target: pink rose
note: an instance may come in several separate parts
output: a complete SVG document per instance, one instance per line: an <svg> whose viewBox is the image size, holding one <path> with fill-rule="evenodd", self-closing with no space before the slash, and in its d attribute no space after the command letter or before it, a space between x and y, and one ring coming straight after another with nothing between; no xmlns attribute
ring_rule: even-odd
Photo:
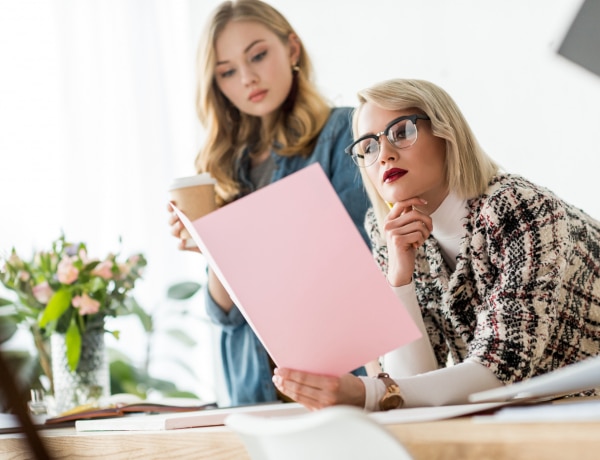
<svg viewBox="0 0 600 460"><path fill-rule="evenodd" d="M59 262L57 269L57 276L59 281L64 284L72 284L78 278L79 270L74 266L70 257L66 256Z"/></svg>
<svg viewBox="0 0 600 460"><path fill-rule="evenodd" d="M128 264L133 266L137 264L139 262L140 258L140 256L138 255L131 255L127 260Z"/></svg>
<svg viewBox="0 0 600 460"><path fill-rule="evenodd" d="M79 310L80 315L94 314L98 312L100 307L100 302L90 297L86 294L81 295L83 296L75 296L72 300L72 305Z"/></svg>
<svg viewBox="0 0 600 460"><path fill-rule="evenodd" d="M124 263L117 263L120 274L120 279L123 279L127 277L131 271L131 267L128 264Z"/></svg>
<svg viewBox="0 0 600 460"><path fill-rule="evenodd" d="M97 265L91 273L93 275L101 277L108 280L113 277L112 269L113 263L107 260L102 262Z"/></svg>
<svg viewBox="0 0 600 460"><path fill-rule="evenodd" d="M87 253L85 249L81 248L78 253L78 255L81 261L85 264L86 264L90 261L87 255Z"/></svg>
<svg viewBox="0 0 600 460"><path fill-rule="evenodd" d="M43 304L47 304L53 294L53 291L49 285L46 281L45 281L33 287L32 291L34 296L39 302Z"/></svg>
<svg viewBox="0 0 600 460"><path fill-rule="evenodd" d="M13 266L21 266L24 264L23 263L19 257L15 252L12 252L8 260L9 264Z"/></svg>

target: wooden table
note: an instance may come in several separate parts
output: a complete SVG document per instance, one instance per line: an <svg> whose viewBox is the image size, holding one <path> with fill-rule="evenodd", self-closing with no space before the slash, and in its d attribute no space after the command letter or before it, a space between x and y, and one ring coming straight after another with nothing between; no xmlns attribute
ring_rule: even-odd
<svg viewBox="0 0 600 460"><path fill-rule="evenodd" d="M466 460L505 459L509 460L558 459L600 459L600 422L576 423L524 423L520 424L480 423L468 417L442 421L392 425L387 426L412 454L416 460L457 459ZM96 459L100 458L117 459L229 459L241 460L249 458L241 441L226 426L155 432L76 432L72 427L42 431L43 439L51 455L56 459ZM0 460L32 459L22 434L0 434Z"/></svg>

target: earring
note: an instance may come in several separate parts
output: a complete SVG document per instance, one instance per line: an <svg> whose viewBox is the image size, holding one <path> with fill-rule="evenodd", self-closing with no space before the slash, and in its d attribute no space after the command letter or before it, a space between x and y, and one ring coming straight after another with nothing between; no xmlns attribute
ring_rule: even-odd
<svg viewBox="0 0 600 460"><path fill-rule="evenodd" d="M292 71L295 73L299 72L300 71L300 67L296 64L295 63L292 67Z"/></svg>

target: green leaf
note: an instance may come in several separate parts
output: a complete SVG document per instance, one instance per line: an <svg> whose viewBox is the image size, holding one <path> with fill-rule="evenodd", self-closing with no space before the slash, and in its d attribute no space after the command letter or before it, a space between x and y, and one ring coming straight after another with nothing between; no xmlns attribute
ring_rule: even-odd
<svg viewBox="0 0 600 460"><path fill-rule="evenodd" d="M167 297L171 299L179 300L183 300L191 298L202 286L198 283L189 281L175 284L169 287L167 293Z"/></svg>
<svg viewBox="0 0 600 460"><path fill-rule="evenodd" d="M72 293L67 288L62 288L55 292L45 309L43 314L39 321L39 326L43 329L47 324L49 322L59 319L69 307L72 299Z"/></svg>
<svg viewBox="0 0 600 460"><path fill-rule="evenodd" d="M135 308L140 308L138 303L134 297L127 297L122 300L117 301L116 299L113 299L111 304L109 308L115 312L111 316L120 316L129 315L133 313Z"/></svg>
<svg viewBox="0 0 600 460"><path fill-rule="evenodd" d="M120 336L120 331L116 330L112 331L107 331L117 340L119 340Z"/></svg>
<svg viewBox="0 0 600 460"><path fill-rule="evenodd" d="M17 327L16 321L14 317L6 316L0 316L0 344L9 340L16 332L18 328Z"/></svg>
<svg viewBox="0 0 600 460"><path fill-rule="evenodd" d="M198 401L198 405L202 404L203 402L202 400L198 398L198 396L193 393L188 391L174 390L175 391L170 391L165 394L164 396L171 398L176 398L197 399Z"/></svg>
<svg viewBox="0 0 600 460"><path fill-rule="evenodd" d="M12 305L13 303L13 302L7 299L1 298L0 299L0 306Z"/></svg>
<svg viewBox="0 0 600 460"><path fill-rule="evenodd" d="M195 346L197 342L193 339L187 333L182 330L178 329L169 329L165 332L171 337L177 340L184 345L190 347Z"/></svg>
<svg viewBox="0 0 600 460"><path fill-rule="evenodd" d="M147 313L143 308L136 303L132 310L133 314L138 317L143 327L145 332L152 332L154 327L153 322L152 316Z"/></svg>
<svg viewBox="0 0 600 460"><path fill-rule="evenodd" d="M81 345L82 341L81 336L76 320L72 320L70 324L68 329L65 335L65 340L67 359L68 364L71 371L76 371L80 358L81 352Z"/></svg>

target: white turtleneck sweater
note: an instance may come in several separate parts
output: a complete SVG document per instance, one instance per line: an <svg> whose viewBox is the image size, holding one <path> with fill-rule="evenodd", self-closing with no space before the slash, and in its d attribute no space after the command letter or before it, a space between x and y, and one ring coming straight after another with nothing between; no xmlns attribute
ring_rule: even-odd
<svg viewBox="0 0 600 460"><path fill-rule="evenodd" d="M485 366L469 360L459 364L439 369L435 356L427 335L417 300L414 282L404 286L392 288L410 314L422 335L420 339L390 352L382 357L383 368L397 383L404 399L404 407L432 406L468 403L468 396L472 393L502 386L502 382ZM443 256L450 268L454 270L461 240L464 235L462 221L468 214L466 202L451 192L432 215L433 235L440 247ZM381 380L370 377L361 377L366 389L365 410L379 410L378 403L385 393L385 385Z"/></svg>

